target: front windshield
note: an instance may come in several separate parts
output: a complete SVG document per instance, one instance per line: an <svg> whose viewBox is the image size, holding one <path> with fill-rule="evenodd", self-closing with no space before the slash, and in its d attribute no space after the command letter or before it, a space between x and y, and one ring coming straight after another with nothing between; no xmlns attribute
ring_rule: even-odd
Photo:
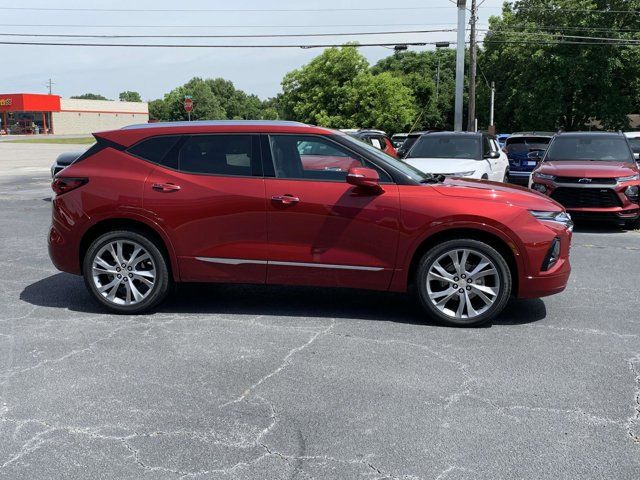
<svg viewBox="0 0 640 480"><path fill-rule="evenodd" d="M624 162L633 162L631 152L625 138L620 137L592 135L594 136L559 136L551 143L544 161L601 161Z"/></svg>
<svg viewBox="0 0 640 480"><path fill-rule="evenodd" d="M466 136L450 135L444 136L427 134L420 137L408 153L407 158L440 158L463 159L478 159L480 154L480 137L474 136Z"/></svg>
<svg viewBox="0 0 640 480"><path fill-rule="evenodd" d="M631 147L633 152L636 153L640 153L640 137L636 137L634 138L628 138Z"/></svg>
<svg viewBox="0 0 640 480"><path fill-rule="evenodd" d="M367 143L362 142L347 135L343 135L341 138L366 150L375 157L392 166L401 173L405 175L409 178L417 182L422 182L431 177L406 163L402 162L395 158L372 146Z"/></svg>

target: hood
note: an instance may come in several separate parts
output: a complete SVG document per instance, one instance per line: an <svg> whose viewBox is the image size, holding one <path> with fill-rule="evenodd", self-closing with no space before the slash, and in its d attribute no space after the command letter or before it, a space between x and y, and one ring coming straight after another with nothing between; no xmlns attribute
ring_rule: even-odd
<svg viewBox="0 0 640 480"><path fill-rule="evenodd" d="M536 172L559 176L585 178L609 178L629 176L639 173L639 170L635 163L604 161L544 161L536 170Z"/></svg>
<svg viewBox="0 0 640 480"><path fill-rule="evenodd" d="M454 179L448 178L441 184L434 185L434 188L440 193L446 196L457 197L469 197L475 200L480 199L484 199L491 202L500 202L533 210L550 211L561 211L565 209L557 202L545 195L530 189L513 185L483 180L465 179Z"/></svg>
<svg viewBox="0 0 640 480"><path fill-rule="evenodd" d="M477 170L480 166L480 161L471 159L443 158L407 158L403 160L410 165L425 173L438 174L447 174L464 172Z"/></svg>

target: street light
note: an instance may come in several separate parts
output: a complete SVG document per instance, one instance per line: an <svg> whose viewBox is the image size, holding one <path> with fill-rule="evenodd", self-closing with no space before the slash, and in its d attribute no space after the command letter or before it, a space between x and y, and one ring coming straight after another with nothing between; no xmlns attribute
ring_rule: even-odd
<svg viewBox="0 0 640 480"><path fill-rule="evenodd" d="M441 59L440 55L436 53L437 58L438 60L437 67L436 90L436 106L439 97L439 93L440 73L440 63ZM447 48L450 46L450 42L437 42L435 43L436 51L441 48Z"/></svg>
<svg viewBox="0 0 640 480"><path fill-rule="evenodd" d="M463 100L464 78L465 35L466 15L466 0L457 0L458 15L457 38L456 70L455 95L454 131L462 131Z"/></svg>

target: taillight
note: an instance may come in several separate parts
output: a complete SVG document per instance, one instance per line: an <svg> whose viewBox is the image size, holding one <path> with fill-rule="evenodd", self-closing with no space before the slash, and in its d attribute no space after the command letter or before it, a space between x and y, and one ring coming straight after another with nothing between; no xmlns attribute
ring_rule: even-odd
<svg viewBox="0 0 640 480"><path fill-rule="evenodd" d="M79 187L87 183L89 178L79 178L59 177L55 177L52 183L52 190L58 195L66 193Z"/></svg>

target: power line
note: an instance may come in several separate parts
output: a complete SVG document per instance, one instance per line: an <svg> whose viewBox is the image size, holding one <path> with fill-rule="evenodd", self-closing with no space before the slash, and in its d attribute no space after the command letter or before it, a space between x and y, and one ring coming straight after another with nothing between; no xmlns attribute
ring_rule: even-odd
<svg viewBox="0 0 640 480"><path fill-rule="evenodd" d="M291 34L248 34L226 35L143 35L136 34L132 35L104 34L42 34L20 33L0 33L0 37L44 37L67 38L103 38L108 39L131 38L235 38L281 38L304 37L322 37L345 36L354 36L412 34L437 33L455 32L455 29L435 29L433 30L414 30L392 31L362 32L317 33Z"/></svg>
<svg viewBox="0 0 640 480"><path fill-rule="evenodd" d="M584 9L558 8L552 6L548 7L533 7L519 6L515 9L524 11L526 10L549 11L561 13L565 12L582 13L591 13L614 14L640 14L640 11L636 10L626 10Z"/></svg>
<svg viewBox="0 0 640 480"><path fill-rule="evenodd" d="M395 23L373 24L325 24L303 25L294 25L290 24L282 25L258 25L252 24L232 25L228 24L208 25L138 25L108 24L98 25L76 24L24 24L0 23L0 27L27 27L31 28L36 27L71 28L170 28L185 28L189 29L198 28L306 28L332 28L355 27L404 27L427 26L455 26L455 23Z"/></svg>
<svg viewBox="0 0 640 480"><path fill-rule="evenodd" d="M522 40L498 40L484 39L481 41L485 44L514 44L537 45L567 45L590 46L640 46L640 41L631 42L627 41L622 42L590 42L568 41L562 41Z"/></svg>
<svg viewBox="0 0 640 480"><path fill-rule="evenodd" d="M357 48L366 47L392 47L397 45L418 46L434 45L439 42L404 42L382 43L375 43L309 44L286 44L282 45L276 44L250 45L232 44L228 45L212 44L153 44L107 43L75 43L53 42L24 42L0 41L0 45L33 46L58 46L81 47L114 47L157 48L221 48L225 49L240 48L254 48L258 49L263 48L295 48L308 49L321 48L344 47L353 47ZM456 42L448 42L453 45Z"/></svg>
<svg viewBox="0 0 640 480"><path fill-rule="evenodd" d="M538 32L507 31L505 30L489 31L490 36L504 34L511 35L538 36L562 38L581 40L589 40L610 41L614 42L621 41L627 42L640 43L640 39L632 39L620 37L599 37L591 36L569 35L560 33Z"/></svg>
<svg viewBox="0 0 640 480"><path fill-rule="evenodd" d="M314 8L292 9L151 9L115 8L62 7L18 7L0 6L0 10L21 11L60 11L67 12L71 11L94 12L123 12L127 13L136 12L158 12L187 13L206 13L210 12L219 13L265 13L286 12L290 13L301 12L317 12L338 11L342 12L379 11L389 12L390 8L394 11L410 11L440 9L448 9L451 7L443 6L421 7L407 7L353 8Z"/></svg>

